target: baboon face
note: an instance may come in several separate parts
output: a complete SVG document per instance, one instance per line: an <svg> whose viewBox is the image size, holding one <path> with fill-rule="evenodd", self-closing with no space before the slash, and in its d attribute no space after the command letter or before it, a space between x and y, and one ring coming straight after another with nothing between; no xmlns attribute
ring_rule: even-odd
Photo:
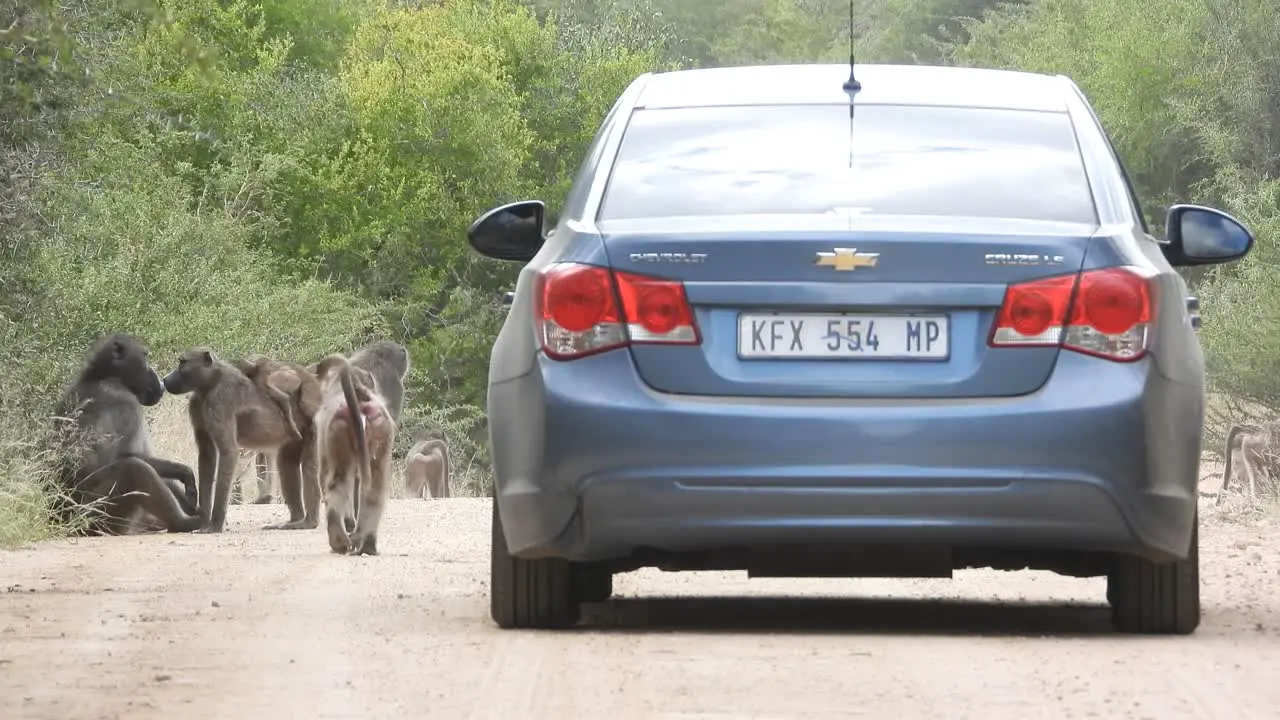
<svg viewBox="0 0 1280 720"><path fill-rule="evenodd" d="M206 348L192 348L182 353L179 358L178 366L163 378L164 389L173 394L178 395L184 394L210 385L215 374L215 358L212 352Z"/></svg>
<svg viewBox="0 0 1280 720"><path fill-rule="evenodd" d="M117 380L145 406L153 406L159 403L165 394L165 388L156 370L149 364L147 348L134 338L127 335L113 335L103 340L96 348L89 365L92 374L101 379L112 378Z"/></svg>

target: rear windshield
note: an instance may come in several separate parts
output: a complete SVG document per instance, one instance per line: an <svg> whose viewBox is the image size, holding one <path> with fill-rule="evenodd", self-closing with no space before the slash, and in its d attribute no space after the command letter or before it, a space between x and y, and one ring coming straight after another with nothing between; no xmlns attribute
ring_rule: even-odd
<svg viewBox="0 0 1280 720"><path fill-rule="evenodd" d="M636 110L628 124L603 200L598 220L662 217L755 214L810 214L840 211L879 214L986 217L1096 223L1096 214L1068 115L1060 113L972 108L882 105L856 106L852 128L847 105L709 107Z"/></svg>

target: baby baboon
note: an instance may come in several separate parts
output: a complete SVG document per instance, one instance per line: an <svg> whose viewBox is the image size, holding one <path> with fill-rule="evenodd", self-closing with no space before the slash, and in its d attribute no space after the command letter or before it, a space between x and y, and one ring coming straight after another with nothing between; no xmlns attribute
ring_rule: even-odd
<svg viewBox="0 0 1280 720"><path fill-rule="evenodd" d="M200 532L223 532L230 489L240 447L274 455L282 486L302 487L304 496L308 490L318 497L319 490L313 427L305 423L301 440L292 436L281 408L235 366L220 359L208 348L194 348L182 353L177 367L163 379L165 389L174 394L191 393L188 409L198 450L199 504L202 521ZM290 529L315 528L319 518L304 514L302 498L287 497L290 511L290 522L268 527Z"/></svg>
<svg viewBox="0 0 1280 720"><path fill-rule="evenodd" d="M1273 421L1260 426L1251 424L1235 425L1229 431L1225 445L1225 463L1222 486L1215 503L1221 503L1231 479L1233 458L1238 450L1248 487L1250 497L1257 497L1258 472L1264 473L1268 478L1274 477L1280 466L1280 421Z"/></svg>
<svg viewBox="0 0 1280 720"><path fill-rule="evenodd" d="M198 528L196 478L189 466L154 457L143 407L157 405L166 393L160 377L148 361L146 348L132 336L116 334L98 340L81 372L62 397L56 412L58 426L55 430L62 465L59 480L74 505L91 504L88 534L127 534L139 526L150 528L156 523L170 532L189 532ZM64 521L70 521L74 507L59 507Z"/></svg>
<svg viewBox="0 0 1280 720"><path fill-rule="evenodd" d="M314 419L322 479L326 490L326 522L331 550L342 554L377 554L377 532L390 487L391 457L397 426L385 399L379 391L374 376L340 354L332 354L318 363L316 373L322 389L322 404ZM354 532L349 528L354 514Z"/></svg>
<svg viewBox="0 0 1280 720"><path fill-rule="evenodd" d="M290 432L296 440L301 440L303 436L297 420L299 414L305 418L304 422L309 423L319 407L319 386L313 374L300 365L278 361L262 355L232 362L238 369L254 382L256 386L271 398L285 415ZM296 404L297 412L293 409Z"/></svg>
<svg viewBox="0 0 1280 720"><path fill-rule="evenodd" d="M428 490L432 498L450 498L450 459L448 446L444 438L428 436L420 431L415 437L416 442L408 453L405 471L405 483L406 489L411 497L423 498Z"/></svg>

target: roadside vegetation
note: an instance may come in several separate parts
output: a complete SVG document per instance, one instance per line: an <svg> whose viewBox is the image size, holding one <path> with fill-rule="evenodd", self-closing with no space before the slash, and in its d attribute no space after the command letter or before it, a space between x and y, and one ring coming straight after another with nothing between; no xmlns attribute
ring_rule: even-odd
<svg viewBox="0 0 1280 720"><path fill-rule="evenodd" d="M503 201L544 198L554 214L598 122L627 82L644 71L744 63L848 60L847 0L436 0L0 0L0 546L55 533L47 519L48 463L40 444L54 400L97 335L118 330L143 338L162 369L187 345L208 345L227 357L256 352L306 362L379 336L408 344L414 361L401 443L417 428L443 430L453 446L460 494L480 494L487 484L484 401L488 348L505 310L498 300L517 270L476 256L465 246L464 231L477 214ZM1206 451L1220 447L1226 422L1272 417L1280 406L1280 20L1267 0L1161 0L1128 4L1105 0L854 0L858 61L972 64L1067 74L1090 94L1142 195L1153 234L1163 230L1163 211L1171 201L1210 203L1238 215L1260 238L1255 252L1239 265L1188 275L1203 303L1202 337L1214 392ZM157 410L179 435L182 414Z"/></svg>

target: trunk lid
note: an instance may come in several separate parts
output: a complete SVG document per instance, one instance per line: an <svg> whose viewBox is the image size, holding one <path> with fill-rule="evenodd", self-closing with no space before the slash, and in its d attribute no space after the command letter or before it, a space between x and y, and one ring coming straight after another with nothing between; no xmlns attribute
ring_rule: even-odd
<svg viewBox="0 0 1280 720"><path fill-rule="evenodd" d="M1016 396L1036 391L1048 378L1057 359L1058 348L989 348L987 339L1009 283L1078 272L1096 226L1078 223L916 216L861 218L828 213L819 215L751 216L611 221L599 223L610 264L617 269L683 281L701 333L700 346L633 345L630 350L641 379L655 390L671 393L722 396L862 398L940 398Z"/></svg>

